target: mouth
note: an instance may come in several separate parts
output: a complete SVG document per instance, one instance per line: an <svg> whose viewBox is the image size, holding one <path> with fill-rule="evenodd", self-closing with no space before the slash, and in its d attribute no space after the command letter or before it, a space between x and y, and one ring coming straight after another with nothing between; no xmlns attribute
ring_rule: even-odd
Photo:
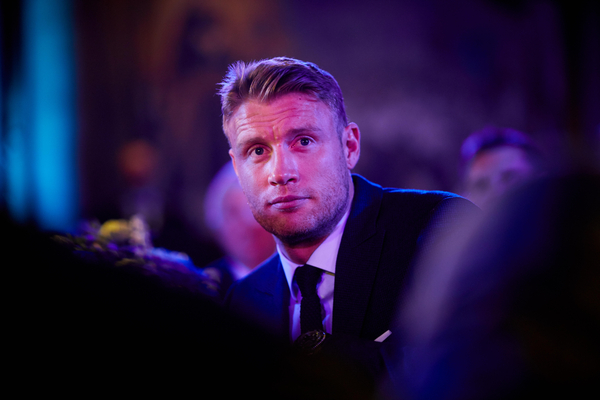
<svg viewBox="0 0 600 400"><path fill-rule="evenodd" d="M269 202L272 207L279 210L288 210L293 209L298 207L308 200L308 197L288 195L289 196L283 196L277 197Z"/></svg>

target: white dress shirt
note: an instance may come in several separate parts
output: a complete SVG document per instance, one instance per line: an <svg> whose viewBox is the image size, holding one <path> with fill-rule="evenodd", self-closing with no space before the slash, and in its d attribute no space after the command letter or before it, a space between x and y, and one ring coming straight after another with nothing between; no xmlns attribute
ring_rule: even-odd
<svg viewBox="0 0 600 400"><path fill-rule="evenodd" d="M322 276L320 281L317 285L317 291L324 311L323 318L323 324L324 330L328 333L332 334L333 304L333 298L335 275L336 261L344 228L349 214L349 210L341 219L336 226L333 231L317 249L313 253L306 264L316 267L325 271ZM277 248L290 291L290 302L289 306L290 324L290 337L293 342L301 333L300 320L300 305L302 296L296 283L293 279L296 268L302 266L291 261L283 254L278 243Z"/></svg>

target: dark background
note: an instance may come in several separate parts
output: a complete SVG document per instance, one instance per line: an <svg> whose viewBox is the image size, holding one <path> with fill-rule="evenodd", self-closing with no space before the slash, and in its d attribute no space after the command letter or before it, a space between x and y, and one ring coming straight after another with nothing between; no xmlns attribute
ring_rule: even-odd
<svg viewBox="0 0 600 400"><path fill-rule="evenodd" d="M91 0L72 2L76 63L80 217L105 219L131 216L131 198L142 195L155 210L152 222L157 245L188 252L199 266L219 255L204 225L202 204L206 187L217 170L228 160L226 141L221 131L219 101L215 91L230 62L284 55L311 61L335 75L344 93L348 115L362 130L362 154L355 171L384 186L457 190L459 146L467 135L488 125L511 127L530 134L558 167L588 158L597 161L600 124L600 7L593 1L405 0L401 1L315 0ZM20 1L2 2L3 65L19 57L20 30ZM16 72L4 67L3 81L10 81Z"/></svg>

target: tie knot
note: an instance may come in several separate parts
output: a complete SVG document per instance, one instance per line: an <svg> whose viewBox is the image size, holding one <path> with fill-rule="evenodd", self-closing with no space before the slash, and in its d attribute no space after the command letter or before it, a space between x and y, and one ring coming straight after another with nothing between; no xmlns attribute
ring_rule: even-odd
<svg viewBox="0 0 600 400"><path fill-rule="evenodd" d="M310 265L304 265L296 269L295 275L298 286L304 297L309 293L314 292L316 293L316 284L320 281L323 270L317 268Z"/></svg>

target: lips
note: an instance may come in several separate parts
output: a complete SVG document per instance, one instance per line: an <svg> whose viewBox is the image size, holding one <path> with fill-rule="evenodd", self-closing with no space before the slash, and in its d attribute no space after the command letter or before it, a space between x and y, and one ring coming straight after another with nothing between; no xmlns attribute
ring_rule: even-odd
<svg viewBox="0 0 600 400"><path fill-rule="evenodd" d="M272 207L281 210L286 210L293 209L300 206L302 204L308 199L308 197L302 196L286 195L288 196L281 196L276 198L269 202Z"/></svg>

